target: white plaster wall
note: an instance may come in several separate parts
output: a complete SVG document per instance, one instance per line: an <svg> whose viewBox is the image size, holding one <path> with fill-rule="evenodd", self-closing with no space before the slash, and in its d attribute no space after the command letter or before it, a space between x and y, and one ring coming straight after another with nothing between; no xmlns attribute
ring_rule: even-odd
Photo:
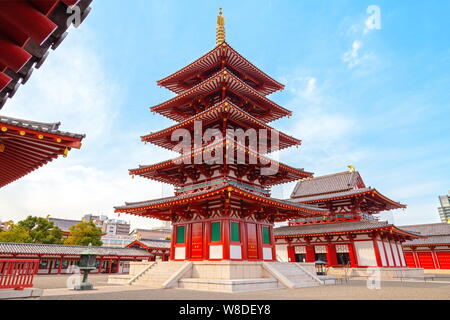
<svg viewBox="0 0 450 320"><path fill-rule="evenodd" d="M241 246L235 245L231 245L230 248L230 258L233 259L242 259L242 250Z"/></svg>
<svg viewBox="0 0 450 320"><path fill-rule="evenodd" d="M263 259L266 260L272 260L272 248L268 248L264 247L263 250Z"/></svg>
<svg viewBox="0 0 450 320"><path fill-rule="evenodd" d="M210 248L209 251L210 251L209 254L210 259L223 259L223 246L221 245L213 245L208 248Z"/></svg>
<svg viewBox="0 0 450 320"><path fill-rule="evenodd" d="M389 264L389 266L394 266L394 261L392 253L390 246L388 242L384 241L384 245L386 250Z"/></svg>
<svg viewBox="0 0 450 320"><path fill-rule="evenodd" d="M277 259L282 262L289 262L288 257L288 246L286 245L276 245L276 247Z"/></svg>
<svg viewBox="0 0 450 320"><path fill-rule="evenodd" d="M387 261L385 252L382 242L378 241L377 242L378 250L379 250L382 262L382 266L387 266Z"/></svg>
<svg viewBox="0 0 450 320"><path fill-rule="evenodd" d="M186 257L186 248L184 247L175 247L175 259L185 259Z"/></svg>
<svg viewBox="0 0 450 320"><path fill-rule="evenodd" d="M356 250L358 261L360 266L377 266L376 258L373 243L373 241L356 241L354 243Z"/></svg>
<svg viewBox="0 0 450 320"><path fill-rule="evenodd" d="M396 266L401 266L400 258L399 257L395 243L392 243L392 249L394 256L394 258Z"/></svg>
<svg viewBox="0 0 450 320"><path fill-rule="evenodd" d="M402 263L402 266L406 266L406 262L404 256L403 248L402 248L401 244L397 244L397 247L400 254L400 259Z"/></svg>

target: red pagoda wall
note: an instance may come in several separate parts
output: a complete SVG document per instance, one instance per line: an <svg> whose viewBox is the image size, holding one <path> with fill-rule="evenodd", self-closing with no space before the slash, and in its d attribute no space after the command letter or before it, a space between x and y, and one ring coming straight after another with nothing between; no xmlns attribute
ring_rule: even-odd
<svg viewBox="0 0 450 320"><path fill-rule="evenodd" d="M201 218L180 221L173 223L172 240L171 260L180 261L184 260L197 261L209 260L210 261L230 260L237 261L247 260L254 261L272 261L276 260L276 255L273 232L273 224L266 221L256 221L250 218L246 219L231 217L217 216L209 219Z"/></svg>

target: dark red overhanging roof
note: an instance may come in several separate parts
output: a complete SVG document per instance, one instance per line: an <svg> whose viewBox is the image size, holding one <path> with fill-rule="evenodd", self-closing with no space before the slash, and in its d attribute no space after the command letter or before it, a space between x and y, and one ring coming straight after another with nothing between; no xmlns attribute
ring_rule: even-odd
<svg viewBox="0 0 450 320"><path fill-rule="evenodd" d="M256 108L249 112L253 116L265 122L270 122L286 116L292 115L292 112L275 103L242 81L227 69L223 69L201 83L185 91L179 95L165 102L151 108L151 110L178 122L181 122L191 117L196 113L190 114L183 110L183 107L192 103L192 101L224 89L228 90L246 100L250 101ZM222 100L218 94L216 101L212 101L211 107Z"/></svg>
<svg viewBox="0 0 450 320"><path fill-rule="evenodd" d="M73 18L75 13L80 13L80 22L84 21L91 9L89 6L92 0L0 0L0 110L8 98L13 97L20 85L27 82L35 68L40 68L47 57L49 48L55 50L66 37L69 22L78 22ZM67 8L77 5L76 9L71 10Z"/></svg>
<svg viewBox="0 0 450 320"><path fill-rule="evenodd" d="M215 67L219 68L222 64L230 69L237 70L241 73L242 80L254 86L258 85L254 88L262 94L267 95L279 90L284 89L284 85L275 80L262 71L242 56L227 43L223 43L195 61L171 75L157 82L158 85L165 87L174 92L179 94L201 82L203 77L208 77L202 73L209 71Z"/></svg>
<svg viewBox="0 0 450 320"><path fill-rule="evenodd" d="M194 203L198 204L205 201L217 198L226 197L243 200L249 203L255 203L261 206L268 206L271 210L276 209L278 210L274 218L277 222L288 220L287 213L290 213L289 220L297 216L301 217L305 216L324 215L329 214L328 210L311 206L273 198L251 192L230 181L224 182L206 189L198 192L154 200L131 203L127 203L123 206L115 207L115 212L132 214L139 216L146 216L168 221L171 220L172 213L177 213L176 208L185 206Z"/></svg>
<svg viewBox="0 0 450 320"><path fill-rule="evenodd" d="M17 119L3 116L0 116L0 188L24 176L51 161L61 155L66 156L72 147L79 149L84 135L75 134L61 131L59 129L59 123L55 123L51 124Z"/></svg>
<svg viewBox="0 0 450 320"><path fill-rule="evenodd" d="M218 120L222 120L224 116L238 124L243 129L267 130L267 136L270 140L272 131L278 133L279 137L279 146L274 146L274 150L269 145L267 151L268 153L286 148L292 146L301 144L301 141L293 137L287 135L272 128L262 121L254 117L237 106L228 100L225 100L206 110L182 122L160 131L141 137L141 140L145 142L149 142L167 149L172 150L180 141L172 141L171 137L173 132L178 129L185 129L193 131L195 121L201 121L204 128L209 124Z"/></svg>
<svg viewBox="0 0 450 320"><path fill-rule="evenodd" d="M267 167L271 166L274 171L264 177L264 186L271 186L290 182L312 176L312 173L306 172L302 169L292 167L281 163L277 161L264 156L234 141L227 139L223 139L215 142L208 145L176 158L152 165L142 166L136 169L132 169L129 171L131 175L138 175L150 179L178 186L184 185L184 181L175 179L180 173L184 163L190 163L197 167L202 167L202 165L195 165L195 157L198 155L204 155L210 153L218 148L223 148L222 157L226 155L227 151L227 147L231 147L236 152L233 152L234 158L228 165L239 165L238 157L236 151L245 153L245 163L247 167L251 168L250 154L256 161L255 168L262 167ZM224 160L219 158L217 154L217 160ZM206 162L202 161L202 164Z"/></svg>

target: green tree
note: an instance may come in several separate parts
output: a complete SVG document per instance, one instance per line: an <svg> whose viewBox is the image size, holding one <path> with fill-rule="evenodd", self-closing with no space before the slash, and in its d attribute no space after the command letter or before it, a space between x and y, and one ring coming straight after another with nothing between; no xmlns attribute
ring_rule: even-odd
<svg viewBox="0 0 450 320"><path fill-rule="evenodd" d="M32 243L51 244L58 244L62 243L62 231L51 222L44 218L28 216L25 220L20 221L16 224L9 223L9 230L2 232L0 236L0 242Z"/></svg>
<svg viewBox="0 0 450 320"><path fill-rule="evenodd" d="M33 243L48 244L62 244L62 232L60 228L55 226L54 223L45 218L28 216L25 220L19 221L16 226L27 230L31 238Z"/></svg>
<svg viewBox="0 0 450 320"><path fill-rule="evenodd" d="M84 222L84 221L76 225L70 227L70 233L69 237L65 240L64 244L69 245L81 245L86 246L90 244L93 246L101 246L102 244L101 238L102 232L100 228L96 227L92 221Z"/></svg>
<svg viewBox="0 0 450 320"><path fill-rule="evenodd" d="M10 229L6 231L0 232L0 242L4 242L23 243L32 243L33 241L28 231L25 229L21 227L14 225L10 225Z"/></svg>

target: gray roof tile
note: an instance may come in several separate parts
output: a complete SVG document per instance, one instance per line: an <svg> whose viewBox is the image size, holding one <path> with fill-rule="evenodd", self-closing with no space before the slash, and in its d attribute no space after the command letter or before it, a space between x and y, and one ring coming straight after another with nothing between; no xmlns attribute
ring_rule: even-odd
<svg viewBox="0 0 450 320"><path fill-rule="evenodd" d="M63 255L78 255L89 247L86 246L74 246L64 245L42 244L20 243L0 243L0 254L10 253L23 254ZM112 256L135 257L146 257L151 255L146 250L133 248L102 247L92 247L93 251L102 256Z"/></svg>
<svg viewBox="0 0 450 320"><path fill-rule="evenodd" d="M0 115L0 123L2 123L17 126L22 128L27 129L33 130L41 132L54 134L64 136L81 139L85 138L85 135L77 134L61 131L59 129L60 123L46 123L28 120L14 118Z"/></svg>
<svg viewBox="0 0 450 320"><path fill-rule="evenodd" d="M321 176L310 179L303 180L298 182L291 196L293 198L304 197L321 194L337 192L346 191L356 188L358 184L358 181L362 181L359 172L342 172L334 174Z"/></svg>

